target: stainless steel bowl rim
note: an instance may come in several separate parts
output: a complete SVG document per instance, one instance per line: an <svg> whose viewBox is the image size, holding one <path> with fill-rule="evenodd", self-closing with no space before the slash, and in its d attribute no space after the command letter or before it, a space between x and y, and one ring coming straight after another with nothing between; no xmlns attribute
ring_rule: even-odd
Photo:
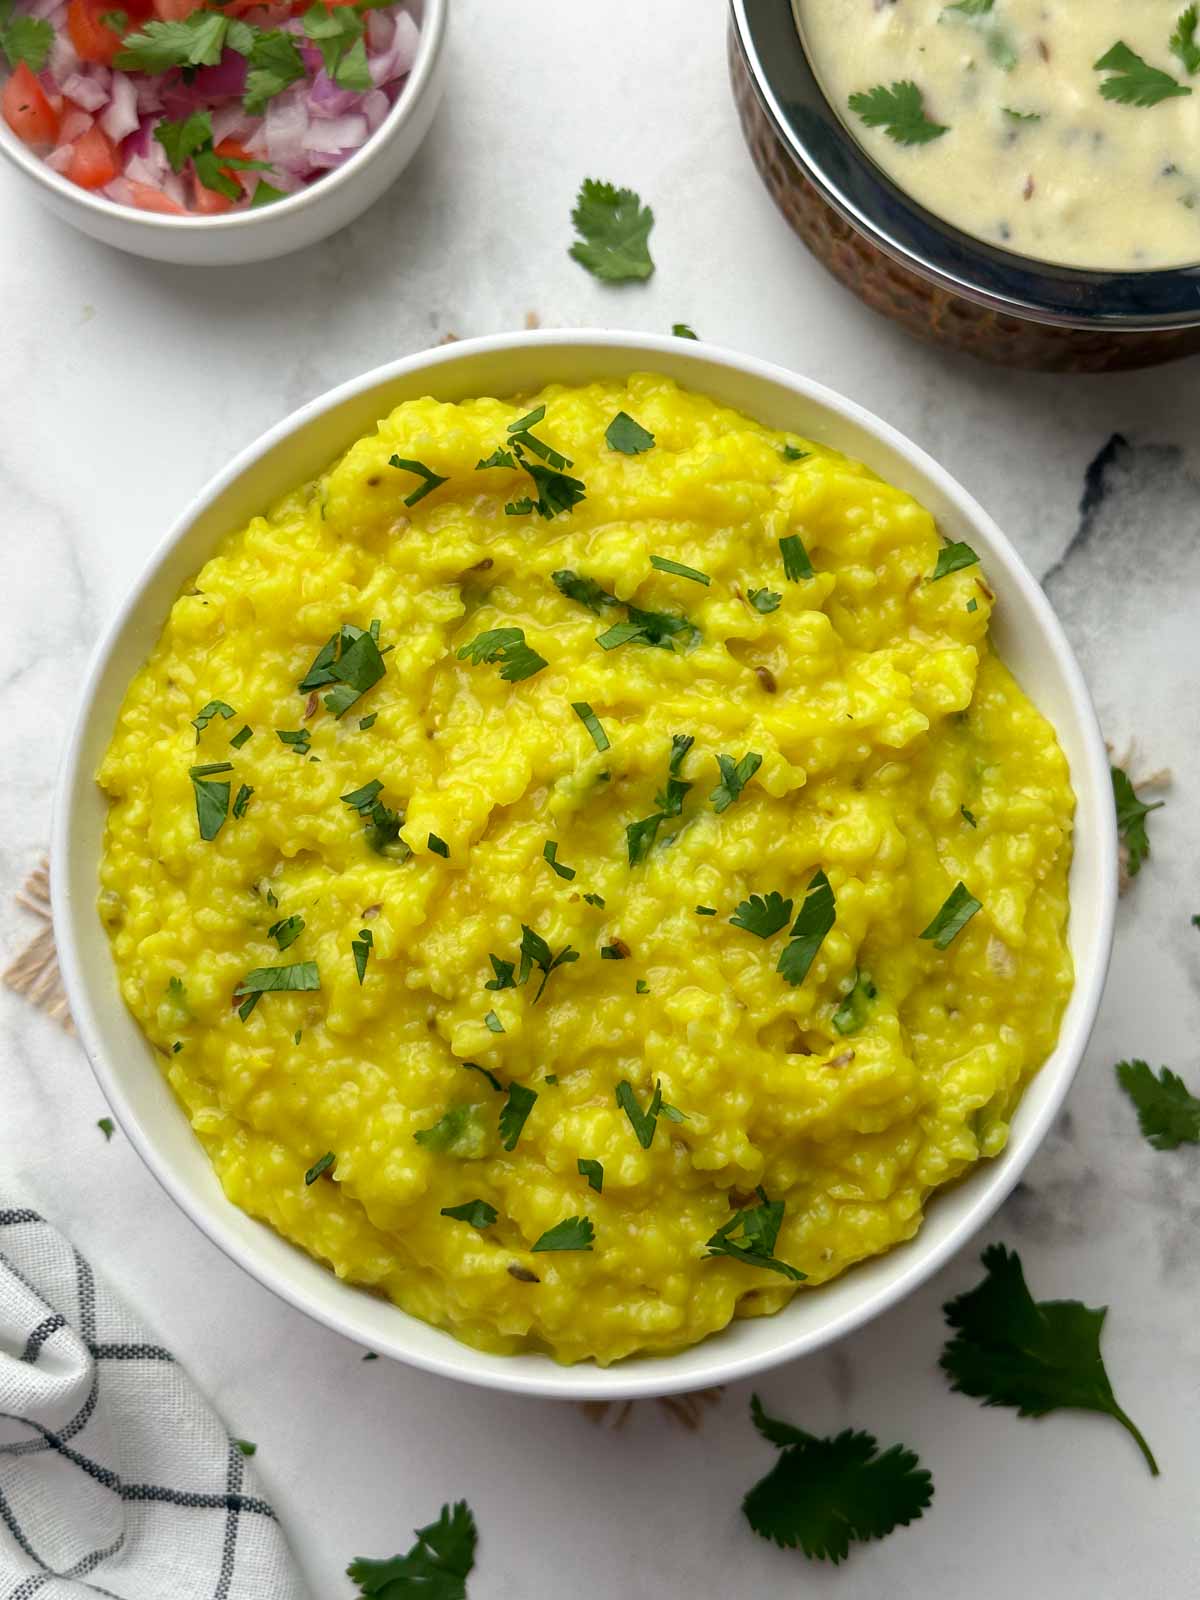
<svg viewBox="0 0 1200 1600"><path fill-rule="evenodd" d="M760 99L781 140L801 172L836 211L879 250L942 289L992 309L1029 320L1094 331L1136 332L1200 327L1200 265L1135 272L1096 271L1040 262L971 236L919 205L890 179L862 149L825 96L802 43L789 0L730 0L733 24Z"/></svg>

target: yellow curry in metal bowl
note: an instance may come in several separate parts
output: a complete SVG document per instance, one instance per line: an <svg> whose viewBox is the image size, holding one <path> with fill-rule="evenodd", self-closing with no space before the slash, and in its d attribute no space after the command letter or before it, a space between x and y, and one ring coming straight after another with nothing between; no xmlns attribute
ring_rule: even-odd
<svg viewBox="0 0 1200 1600"><path fill-rule="evenodd" d="M228 537L175 602L153 654L131 684L98 779L110 801L99 897L123 991L232 1201L353 1281L487 1351L545 1350L565 1362L678 1350L745 1316L766 1314L916 1233L931 1194L1001 1149L1023 1087L1053 1049L1073 976L1065 937L1073 797L1057 738L989 645L992 593L973 550L947 543L914 499L816 442L770 429L653 374L508 400L407 401L325 472Z"/></svg>

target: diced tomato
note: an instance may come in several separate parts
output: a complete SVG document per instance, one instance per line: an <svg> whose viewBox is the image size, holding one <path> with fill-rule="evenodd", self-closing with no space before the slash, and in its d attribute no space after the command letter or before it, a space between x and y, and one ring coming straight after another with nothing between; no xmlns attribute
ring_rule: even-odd
<svg viewBox="0 0 1200 1600"><path fill-rule="evenodd" d="M70 0L67 10L67 26L71 41L77 53L83 60L96 63L109 64L121 46L121 35L101 20L102 14L114 8L103 0Z"/></svg>
<svg viewBox="0 0 1200 1600"><path fill-rule="evenodd" d="M66 172L67 178L84 188L100 188L112 181L119 171L113 144L98 126L93 126L75 143L73 159Z"/></svg>
<svg viewBox="0 0 1200 1600"><path fill-rule="evenodd" d="M233 203L228 197L204 186L197 177L194 181L194 209L198 214L211 215L220 213L229 209Z"/></svg>
<svg viewBox="0 0 1200 1600"><path fill-rule="evenodd" d="M58 129L59 117L36 77L25 62L21 62L9 78L0 97L0 109L11 128L25 143L36 146L53 143Z"/></svg>
<svg viewBox="0 0 1200 1600"><path fill-rule="evenodd" d="M177 21L185 19L202 4L204 0L153 0L153 9L158 19L166 21Z"/></svg>
<svg viewBox="0 0 1200 1600"><path fill-rule="evenodd" d="M93 125L95 120L93 116L68 100L65 104L60 120L56 141L57 145L73 144L85 134Z"/></svg>
<svg viewBox="0 0 1200 1600"><path fill-rule="evenodd" d="M179 205L159 189L149 184L127 179L129 186L131 203L137 208L149 211L175 215L188 215L186 208Z"/></svg>

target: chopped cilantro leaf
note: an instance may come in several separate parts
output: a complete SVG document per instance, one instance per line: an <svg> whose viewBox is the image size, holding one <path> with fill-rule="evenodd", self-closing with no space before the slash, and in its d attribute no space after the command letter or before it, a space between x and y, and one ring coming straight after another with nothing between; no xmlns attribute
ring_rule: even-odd
<svg viewBox="0 0 1200 1600"><path fill-rule="evenodd" d="M526 433L543 421L546 414L546 406L544 403L507 425L506 431L511 434Z"/></svg>
<svg viewBox="0 0 1200 1600"><path fill-rule="evenodd" d="M383 788L383 784L379 779L375 779L355 790L340 797L343 802L362 815L368 814Z"/></svg>
<svg viewBox="0 0 1200 1600"><path fill-rule="evenodd" d="M474 1062L464 1061L459 1064L465 1069L475 1071L485 1078L496 1092L503 1092L503 1086L497 1077L487 1069Z"/></svg>
<svg viewBox="0 0 1200 1600"><path fill-rule="evenodd" d="M441 1208L440 1215L457 1220L464 1221L477 1230L483 1230L495 1223L498 1216L497 1210L487 1202L481 1199L475 1199L456 1206Z"/></svg>
<svg viewBox="0 0 1200 1600"><path fill-rule="evenodd" d="M593 1247L594 1229L591 1220L585 1217L576 1216L565 1219L544 1232L531 1247L533 1252L570 1251L591 1251Z"/></svg>
<svg viewBox="0 0 1200 1600"><path fill-rule="evenodd" d="M791 461L806 459L810 456L811 452L802 449L789 443L785 443L782 448L780 453L784 459Z"/></svg>
<svg viewBox="0 0 1200 1600"><path fill-rule="evenodd" d="M115 1125L112 1119L108 1117L103 1117L97 1121L97 1127L104 1135L106 1142L110 1142L115 1131Z"/></svg>
<svg viewBox="0 0 1200 1600"><path fill-rule="evenodd" d="M564 596L580 603L599 616L605 608L620 607L623 603L593 579L579 574L570 569L560 569L550 575L555 585Z"/></svg>
<svg viewBox="0 0 1200 1600"><path fill-rule="evenodd" d="M193 786L199 831L202 840L209 841L214 840L228 817L230 793L230 783L226 781L213 781L209 774L233 770L230 763L215 763L189 769L189 775Z"/></svg>
<svg viewBox="0 0 1200 1600"><path fill-rule="evenodd" d="M287 991L315 991L320 989L319 970L316 962L301 962L280 966L254 969L245 976L234 991L235 998L244 1001L239 1008L239 1017L244 1023L264 993Z"/></svg>
<svg viewBox="0 0 1200 1600"><path fill-rule="evenodd" d="M694 340L698 340L699 336L693 331L689 325L685 323L677 322L672 325L672 335L679 337Z"/></svg>
<svg viewBox="0 0 1200 1600"><path fill-rule="evenodd" d="M427 1600L466 1600L466 1581L474 1566L477 1532L473 1516L465 1501L459 1501L453 1507L443 1506L437 1522L415 1530L416 1542L406 1555L382 1559L355 1558L347 1569L348 1576L360 1586L360 1595L374 1600L405 1600L406 1596L423 1596Z"/></svg>
<svg viewBox="0 0 1200 1600"><path fill-rule="evenodd" d="M715 916L717 913L715 908L703 905L696 905L695 909L696 915L707 916Z"/></svg>
<svg viewBox="0 0 1200 1600"><path fill-rule="evenodd" d="M764 1190L760 1186L756 1192L761 1204L739 1210L706 1243L708 1257L729 1256L748 1265L769 1269L794 1282L804 1281L807 1275L798 1269L776 1258L773 1254L784 1214L784 1201L768 1201Z"/></svg>
<svg viewBox="0 0 1200 1600"><path fill-rule="evenodd" d="M711 578L706 574L694 568L657 555L650 555L650 563L656 570L689 579L705 586L711 585Z"/></svg>
<svg viewBox="0 0 1200 1600"><path fill-rule="evenodd" d="M503 681L516 682L531 677L548 665L546 660L526 644L523 630L519 628L488 629L457 651L458 659L486 664L498 661L502 663L500 675Z"/></svg>
<svg viewBox="0 0 1200 1600"><path fill-rule="evenodd" d="M656 840L659 826L664 821L682 814L683 801L693 784L679 777L683 761L694 742L694 736L677 734L672 737L672 751L669 762L667 784L655 797L659 810L651 816L626 826L627 855L630 866L637 865L646 859Z"/></svg>
<svg viewBox="0 0 1200 1600"><path fill-rule="evenodd" d="M490 1010L485 1014L484 1019L485 1024L491 1032L498 1034L506 1032L503 1025L494 1010Z"/></svg>
<svg viewBox="0 0 1200 1600"><path fill-rule="evenodd" d="M963 805L960 805L960 813L963 818L968 824L973 829L978 827L978 822L974 814Z"/></svg>
<svg viewBox="0 0 1200 1600"><path fill-rule="evenodd" d="M1178 83L1171 75L1150 65L1122 41L1118 41L1093 64L1095 70L1108 73L1100 85L1100 93L1105 98L1118 103L1145 108L1153 106L1168 98L1191 95L1191 88Z"/></svg>
<svg viewBox="0 0 1200 1600"><path fill-rule="evenodd" d="M591 1188L598 1193L603 1191L604 1172L602 1164L594 1159L579 1158L577 1162L577 1169L580 1175L586 1177Z"/></svg>
<svg viewBox="0 0 1200 1600"><path fill-rule="evenodd" d="M748 597L750 604L761 614L768 614L773 612L779 607L782 597L779 593L764 587L748 590Z"/></svg>
<svg viewBox="0 0 1200 1600"><path fill-rule="evenodd" d="M494 976L484 984L487 989L493 991L500 991L516 987L514 975L515 963L498 958L495 954L489 954L489 960L492 965Z"/></svg>
<svg viewBox="0 0 1200 1600"><path fill-rule="evenodd" d="M1200 70L1200 46L1197 42L1198 11L1196 4L1190 4L1180 15L1170 39L1169 48L1181 63L1187 73L1194 74Z"/></svg>
<svg viewBox="0 0 1200 1600"><path fill-rule="evenodd" d="M24 63L35 75L44 69L54 42L54 28L48 20L31 16L21 16L11 20L12 0L0 7L0 49L12 70Z"/></svg>
<svg viewBox="0 0 1200 1600"><path fill-rule="evenodd" d="M233 749L239 749L253 736L251 728L245 724L236 734L231 737L230 744Z"/></svg>
<svg viewBox="0 0 1200 1600"><path fill-rule="evenodd" d="M655 269L648 248L648 237L654 220L651 208L643 206L636 192L592 179L584 179L571 218L579 238L570 248L569 254L598 278L611 282L647 279Z"/></svg>
<svg viewBox="0 0 1200 1600"><path fill-rule="evenodd" d="M762 764L762 755L756 752L749 752L736 762L729 755L719 754L716 758L722 780L709 796L714 809L718 814L722 813L740 797L746 784Z"/></svg>
<svg viewBox="0 0 1200 1600"><path fill-rule="evenodd" d="M779 545L783 560L785 576L789 581L798 581L814 577L814 571L809 557L799 536L792 534L779 539Z"/></svg>
<svg viewBox="0 0 1200 1600"><path fill-rule="evenodd" d="M569 512L586 497L585 484L580 480L568 475L555 466L529 461L523 449L523 444L564 465L566 460L533 439L531 435L523 434L513 439L513 451L521 468L532 481L537 493L536 501L527 497L504 506L507 514L520 515L536 512L545 520L551 521L561 513Z"/></svg>
<svg viewBox="0 0 1200 1600"><path fill-rule="evenodd" d="M307 728L296 730L275 730L280 742L294 749L296 753L302 756L308 754L311 748L311 734Z"/></svg>
<svg viewBox="0 0 1200 1600"><path fill-rule="evenodd" d="M1041 114L1032 112L1023 112L1004 106L1002 110L1004 116L1011 121L1017 123L1035 123L1042 120Z"/></svg>
<svg viewBox="0 0 1200 1600"><path fill-rule="evenodd" d="M602 752L610 748L610 742L601 723L589 704L585 702L572 702L570 706L583 723L591 737L597 751Z"/></svg>
<svg viewBox="0 0 1200 1600"><path fill-rule="evenodd" d="M963 883L959 881L928 926L919 935L920 939L931 940L938 950L945 950L972 917L983 908L981 903L971 895Z"/></svg>
<svg viewBox="0 0 1200 1600"><path fill-rule="evenodd" d="M287 191L278 188L264 180L259 179L255 187L249 209L256 209L283 199L287 198Z"/></svg>
<svg viewBox="0 0 1200 1600"><path fill-rule="evenodd" d="M304 1181L306 1186L310 1186L320 1177L334 1166L336 1158L334 1152L327 1152L322 1156L305 1172Z"/></svg>
<svg viewBox="0 0 1200 1600"><path fill-rule="evenodd" d="M283 919L277 920L268 930L268 937L274 939L280 952L287 949L299 936L305 926L304 918L295 914Z"/></svg>
<svg viewBox="0 0 1200 1600"><path fill-rule="evenodd" d="M413 506L442 484L448 481L447 477L438 475L421 462L400 457L394 454L389 459L389 465L397 469L406 471L419 477L423 481L403 500L406 506ZM351 8L339 6L334 9L340 12Z"/></svg>
<svg viewBox="0 0 1200 1600"><path fill-rule="evenodd" d="M511 452L503 447L498 446L489 457L480 459L476 464L476 470L483 470L500 467L515 469L517 464L515 458Z"/></svg>
<svg viewBox="0 0 1200 1600"><path fill-rule="evenodd" d="M120 70L158 74L175 67L193 67L218 64L225 41L230 19L216 12L199 9L180 21L149 20L142 25L141 31L125 36L112 64Z"/></svg>
<svg viewBox="0 0 1200 1600"><path fill-rule="evenodd" d="M449 848L445 841L435 834L430 832L427 839L427 847L429 851L445 859L449 859Z"/></svg>
<svg viewBox="0 0 1200 1600"><path fill-rule="evenodd" d="M943 544L939 550L935 567L928 581L935 582L952 573L979 563L980 557L967 543L959 541Z"/></svg>
<svg viewBox="0 0 1200 1600"><path fill-rule="evenodd" d="M627 959L629 954L628 948L621 941L615 941L607 945L601 947L601 958L608 960L620 960Z"/></svg>
<svg viewBox="0 0 1200 1600"><path fill-rule="evenodd" d="M605 436L610 451L631 455L643 453L651 449L655 443L655 436L621 409L614 417L608 426Z"/></svg>
<svg viewBox="0 0 1200 1600"><path fill-rule="evenodd" d="M327 9L322 3L315 3L303 14L304 31L320 51L327 76L341 88L362 93L373 88L365 52L363 19L359 7L354 5L338 5Z"/></svg>
<svg viewBox="0 0 1200 1600"><path fill-rule="evenodd" d="M789 898L785 899L776 891L769 891L765 897L755 894L740 903L730 918L731 924L764 939L771 937L787 924L792 915L793 901Z"/></svg>
<svg viewBox="0 0 1200 1600"><path fill-rule="evenodd" d="M227 720L235 715L234 709L222 700L216 699L209 701L191 721L196 730L196 743L199 744L201 734L213 718L218 715Z"/></svg>
<svg viewBox="0 0 1200 1600"><path fill-rule="evenodd" d="M849 98L849 107L870 127L883 127L888 136L898 143L905 145L926 143L941 136L949 129L926 117L921 90L910 79L892 82L890 88L880 83L868 91L852 94Z"/></svg>
<svg viewBox="0 0 1200 1600"><path fill-rule="evenodd" d="M551 974L561 965L578 961L580 955L569 944L552 957L549 944L528 925L522 924L522 937L520 949L520 963L517 980L519 985L526 984L534 965L544 974L533 1003L537 1003L541 997Z"/></svg>
<svg viewBox="0 0 1200 1600"><path fill-rule="evenodd" d="M844 1036L858 1032L865 1024L870 1003L877 995L876 987L868 975L861 971L856 971L852 985L843 998L833 1016L833 1025L837 1032Z"/></svg>
<svg viewBox="0 0 1200 1600"><path fill-rule="evenodd" d="M773 1469L748 1491L741 1508L753 1531L785 1548L799 1547L808 1558L838 1563L848 1555L851 1543L879 1539L921 1517L933 1497L933 1481L915 1453L896 1444L881 1452L876 1438L869 1433L847 1429L832 1437L819 1438L768 1416L756 1394L751 1399L752 1418L762 1435L783 1452Z"/></svg>
<svg viewBox="0 0 1200 1600"><path fill-rule="evenodd" d="M639 995L644 995L650 992L648 984L642 979L637 979L635 986L635 993Z"/></svg>
<svg viewBox="0 0 1200 1600"><path fill-rule="evenodd" d="M561 878L568 881L574 879L576 875L576 870L557 861L557 841L547 839L544 844L543 851L543 857L557 875Z"/></svg>
<svg viewBox="0 0 1200 1600"><path fill-rule="evenodd" d="M1114 766L1111 771L1118 835L1127 857L1127 870L1130 877L1136 876L1150 850L1145 818L1151 812L1162 807L1164 802L1144 803L1139 800L1131 781L1123 770Z"/></svg>
<svg viewBox="0 0 1200 1600"><path fill-rule="evenodd" d="M373 727L377 719L378 713L372 713L359 719L358 727L360 731L366 731Z"/></svg>
<svg viewBox="0 0 1200 1600"><path fill-rule="evenodd" d="M1200 1099L1190 1093L1181 1078L1164 1066L1157 1077L1144 1060L1135 1059L1119 1062L1115 1068L1119 1083L1134 1103L1142 1133L1157 1151L1175 1150L1181 1143L1200 1144Z"/></svg>
<svg viewBox="0 0 1200 1600"><path fill-rule="evenodd" d="M269 101L293 83L305 78L304 62L293 35L278 29L256 31L248 56L249 66L244 91L243 108L250 115L262 115Z"/></svg>
<svg viewBox="0 0 1200 1600"><path fill-rule="evenodd" d="M1075 1300L1035 1302L1026 1285L1019 1256L997 1243L984 1250L982 1259L987 1275L976 1287L944 1305L945 1318L955 1333L944 1349L939 1363L951 1381L951 1388L979 1399L986 1405L1014 1407L1020 1416L1041 1417L1057 1409L1082 1409L1109 1415L1122 1424L1135 1440L1154 1476L1159 1469L1143 1436L1117 1403L1100 1354L1100 1336L1108 1308L1090 1308Z"/></svg>
<svg viewBox="0 0 1200 1600"><path fill-rule="evenodd" d="M617 1105L625 1112L639 1144L644 1149L649 1149L653 1141L658 1115L663 1109L663 1100L661 1090L661 1080L656 1080L654 1091L644 1112L638 1104L635 1092L629 1081L623 1079L615 1090Z"/></svg>
<svg viewBox="0 0 1200 1600"><path fill-rule="evenodd" d="M359 932L358 938L351 942L351 946L359 985L363 984L368 961L373 945L373 935L370 929L362 928Z"/></svg>
<svg viewBox="0 0 1200 1600"><path fill-rule="evenodd" d="M538 1097L537 1092L519 1083L512 1083L509 1087L507 1099L499 1114L499 1131L504 1149L510 1152L515 1148L530 1113Z"/></svg>
<svg viewBox="0 0 1200 1600"><path fill-rule="evenodd" d="M583 897L585 902L593 907L604 908L606 903L603 897L594 893L585 893Z"/></svg>
<svg viewBox="0 0 1200 1600"><path fill-rule="evenodd" d="M994 0L956 0L956 3L944 6L944 10L957 12L973 17L989 13L993 9Z"/></svg>
<svg viewBox="0 0 1200 1600"><path fill-rule="evenodd" d="M835 896L824 869L818 869L809 883L805 898L792 929L790 939L779 958L777 970L787 983L795 987L803 982L820 947L836 920Z"/></svg>

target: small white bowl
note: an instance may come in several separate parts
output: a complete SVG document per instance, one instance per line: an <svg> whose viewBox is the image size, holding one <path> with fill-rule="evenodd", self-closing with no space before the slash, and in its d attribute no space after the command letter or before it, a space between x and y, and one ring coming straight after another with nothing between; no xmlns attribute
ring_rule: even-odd
<svg viewBox="0 0 1200 1600"><path fill-rule="evenodd" d="M417 56L402 92L381 126L347 161L298 193L259 209L211 216L178 216L146 212L120 205L75 184L55 172L15 135L0 116L0 152L36 185L41 201L57 216L92 237L117 248L153 260L196 266L238 265L272 259L313 244L349 224L381 196L411 160L429 130L444 88L446 36L449 0L412 0L412 13L421 30Z"/></svg>
<svg viewBox="0 0 1200 1600"><path fill-rule="evenodd" d="M1117 850L1107 755L1085 684L1067 641L1038 583L992 520L941 467L887 424L822 386L760 361L679 338L604 332L537 332L494 336L424 352L368 373L300 409L244 451L206 488L167 535L101 642L88 673L58 789L52 844L53 911L60 961L74 1019L103 1091L124 1130L170 1195L234 1261L299 1309L371 1349L445 1376L525 1394L603 1400L686 1391L738 1379L815 1350L885 1310L929 1277L984 1224L1012 1189L1061 1106L1083 1053L1099 1004L1112 942ZM496 1356L479 1352L345 1281L230 1204L137 1025L123 1005L96 901L106 804L94 780L127 685L153 647L180 587L204 563L219 541L282 493L312 477L400 401L428 395L444 400L529 393L549 382L577 383L655 370L776 427L820 439L911 492L934 514L946 539L966 539L980 554L998 599L993 626L999 648L1028 693L1054 725L1070 766L1077 805L1068 938L1077 976L1056 1049L1023 1095L1005 1152L933 1198L917 1238L796 1299L775 1317L741 1320L695 1347L668 1356L634 1358L610 1367L558 1365L546 1355Z"/></svg>

